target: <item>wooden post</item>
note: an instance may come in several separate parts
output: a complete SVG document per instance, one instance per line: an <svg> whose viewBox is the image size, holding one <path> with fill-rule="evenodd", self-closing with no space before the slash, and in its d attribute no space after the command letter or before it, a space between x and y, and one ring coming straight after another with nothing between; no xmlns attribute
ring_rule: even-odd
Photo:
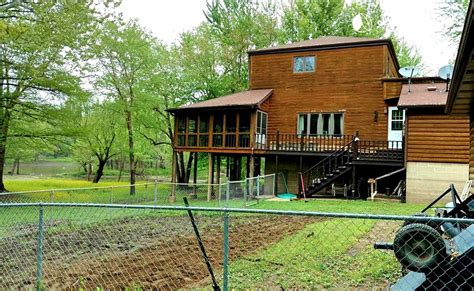
<svg viewBox="0 0 474 291"><path fill-rule="evenodd" d="M303 156L300 155L299 164L299 171L297 179L298 189L298 193L300 193L301 194L303 189L302 188L301 179L300 174L301 176L302 170Z"/></svg>
<svg viewBox="0 0 474 291"><path fill-rule="evenodd" d="M194 153L193 168L193 185L194 183L193 192L193 198L197 198L197 168L198 152L196 152Z"/></svg>
<svg viewBox="0 0 474 291"><path fill-rule="evenodd" d="M353 163L352 174L352 198L355 198L356 196L356 188L355 190L356 184L356 167Z"/></svg>
<svg viewBox="0 0 474 291"><path fill-rule="evenodd" d="M248 183L248 196L253 196L254 190L253 184L254 186L253 179L252 179L255 175L255 158L252 154L250 157L247 157L248 161L249 175L248 175L250 179L250 183Z"/></svg>
<svg viewBox="0 0 474 291"><path fill-rule="evenodd" d="M274 184L275 190L275 194L278 194L278 185L279 171L278 173L279 169L279 164L278 155L275 155L275 186Z"/></svg>
<svg viewBox="0 0 474 291"><path fill-rule="evenodd" d="M172 186L171 193L168 200L173 203L176 202L176 190L177 172L177 154L173 149L172 160Z"/></svg>
<svg viewBox="0 0 474 291"><path fill-rule="evenodd" d="M216 156L217 161L216 178L216 184L219 184L218 188L219 186L220 188L220 184L221 168L221 156L219 155Z"/></svg>
<svg viewBox="0 0 474 291"><path fill-rule="evenodd" d="M208 189L207 200L210 201L212 197L212 185L211 185L213 182L213 155L212 153L208 153Z"/></svg>
<svg viewBox="0 0 474 291"><path fill-rule="evenodd" d="M279 142L280 137L279 134L279 130L277 130L276 135L276 149L278 152L280 145L279 147L280 140Z"/></svg>

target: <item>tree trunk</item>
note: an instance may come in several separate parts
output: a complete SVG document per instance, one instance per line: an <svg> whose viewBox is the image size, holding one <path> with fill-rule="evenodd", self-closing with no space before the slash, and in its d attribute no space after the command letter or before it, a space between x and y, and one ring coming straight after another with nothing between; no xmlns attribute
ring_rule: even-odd
<svg viewBox="0 0 474 291"><path fill-rule="evenodd" d="M20 173L20 159L16 159L16 163L17 165L16 170L16 174L19 175Z"/></svg>
<svg viewBox="0 0 474 291"><path fill-rule="evenodd" d="M117 162L119 163L118 165L119 171L118 182L122 181L121 180L122 175L124 167L124 160L122 156L120 159L121 160Z"/></svg>
<svg viewBox="0 0 474 291"><path fill-rule="evenodd" d="M98 167L96 173L92 182L97 184L103 175L103 171L106 164L106 161L104 160L99 160Z"/></svg>
<svg viewBox="0 0 474 291"><path fill-rule="evenodd" d="M16 161L18 160L14 159L13 161L12 170L8 173L12 176L13 176L15 172L16 168Z"/></svg>
<svg viewBox="0 0 474 291"><path fill-rule="evenodd" d="M91 181L90 180L92 173L93 169L92 171L92 166L91 162L88 162L87 175L87 181Z"/></svg>
<svg viewBox="0 0 474 291"><path fill-rule="evenodd" d="M0 192L7 192L7 188L6 190L3 180L4 171L5 163L6 150L7 138L9 126L10 117L10 113L8 110L4 109L5 110L3 113L3 118L1 126L0 139Z"/></svg>
<svg viewBox="0 0 474 291"><path fill-rule="evenodd" d="M130 195L134 195L135 193L136 170L136 166L134 152L133 128L132 120L132 116L131 112L127 110L126 112L125 110L128 134L129 156L130 181Z"/></svg>

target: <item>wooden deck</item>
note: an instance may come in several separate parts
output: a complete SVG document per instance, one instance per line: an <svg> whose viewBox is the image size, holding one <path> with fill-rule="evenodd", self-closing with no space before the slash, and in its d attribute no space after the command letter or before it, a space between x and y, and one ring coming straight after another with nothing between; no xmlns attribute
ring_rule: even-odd
<svg viewBox="0 0 474 291"><path fill-rule="evenodd" d="M179 146L175 146L175 151L204 152L230 154L254 154L263 155L270 154L293 155L315 155L326 156L350 144L354 144L350 148L351 155L353 155L355 160L360 162L367 161L403 163L404 159L403 142L397 141L380 141L360 140L354 135L339 135L335 136L325 135L317 135L305 136L294 134L286 134L274 133L276 134L256 135L251 138L247 139L245 143L238 143L226 137L221 147L203 146L189 146L185 147ZM358 141L353 143L356 139Z"/></svg>

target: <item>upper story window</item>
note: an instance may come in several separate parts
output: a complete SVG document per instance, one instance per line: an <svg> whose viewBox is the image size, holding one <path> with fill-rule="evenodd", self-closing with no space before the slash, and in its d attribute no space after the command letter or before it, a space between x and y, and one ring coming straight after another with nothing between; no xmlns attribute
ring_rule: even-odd
<svg viewBox="0 0 474 291"><path fill-rule="evenodd" d="M298 134L305 136L318 135L342 135L344 126L343 117L343 113L306 113L298 115Z"/></svg>
<svg viewBox="0 0 474 291"><path fill-rule="evenodd" d="M316 65L315 60L316 62L315 56L296 56L298 57L294 57L293 64L293 73L310 72L314 72L315 70Z"/></svg>

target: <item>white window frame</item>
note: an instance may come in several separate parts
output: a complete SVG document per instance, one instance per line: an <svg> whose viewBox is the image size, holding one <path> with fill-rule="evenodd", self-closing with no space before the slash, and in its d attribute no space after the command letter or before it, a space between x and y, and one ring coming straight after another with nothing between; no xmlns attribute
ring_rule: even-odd
<svg viewBox="0 0 474 291"><path fill-rule="evenodd" d="M266 136L268 129L268 113L260 110L257 110L256 123L255 134L256 132L256 144L265 144L266 142ZM263 116L265 119L265 129L263 132ZM258 124L259 120L258 121L258 116L260 113L262 117L260 120L260 124Z"/></svg>

